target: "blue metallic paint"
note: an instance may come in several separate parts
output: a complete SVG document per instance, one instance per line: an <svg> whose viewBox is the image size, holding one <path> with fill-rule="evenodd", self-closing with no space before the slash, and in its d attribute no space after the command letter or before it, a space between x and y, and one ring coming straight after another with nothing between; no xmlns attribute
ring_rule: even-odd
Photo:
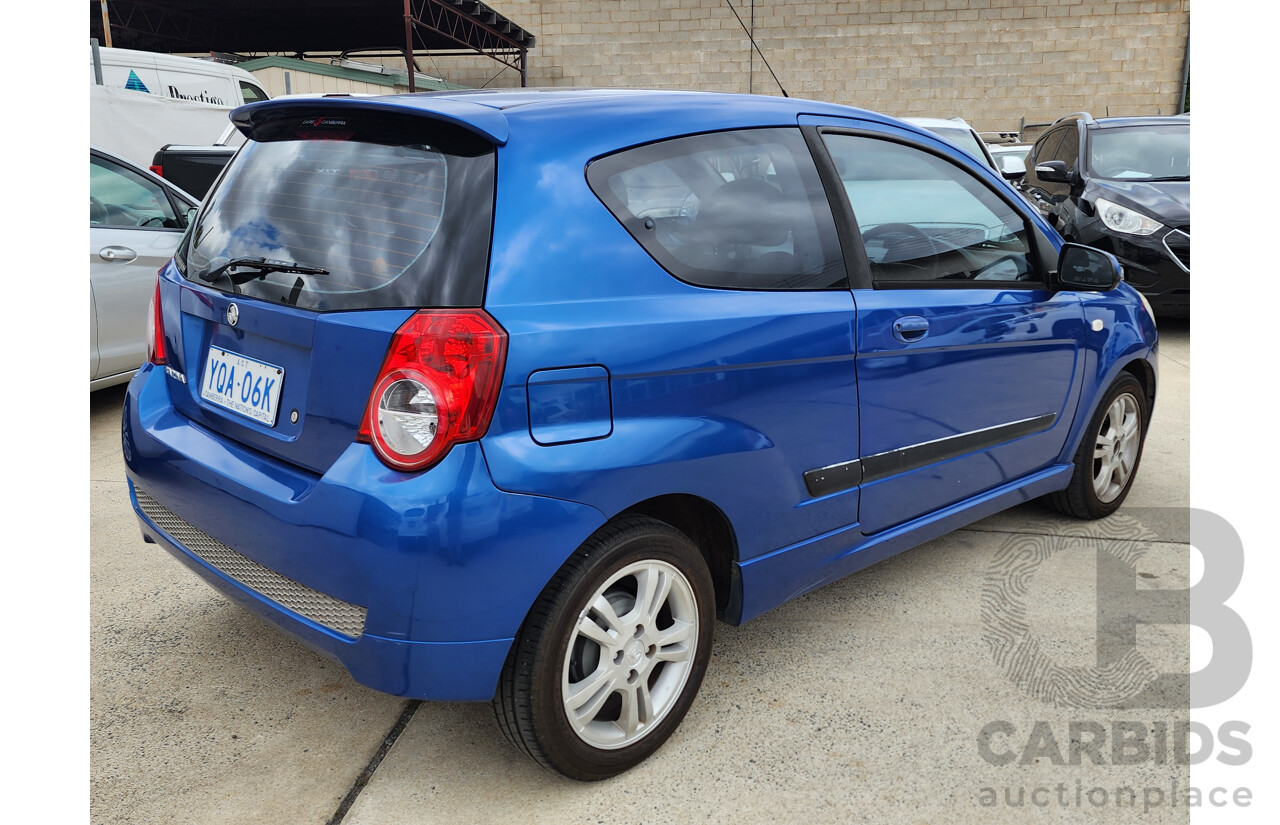
<svg viewBox="0 0 1280 825"><path fill-rule="evenodd" d="M141 379L131 383L124 407L123 436L127 444L127 476L172 512L255 561L306 586L369 609L365 635L376 640L492 644L513 638L524 614L510 606L530 604L564 559L564 546L574 546L604 522L602 514L588 506L542 497L505 493L493 487L477 444L459 445L431 473L403 474L383 466L366 444L351 444L322 477L296 469L193 425L172 409L162 370L147 366ZM254 595L248 606L347 663L352 642L294 615L272 617L280 608ZM175 544L139 512L144 530L225 592L245 590ZM432 680L414 683L413 696L444 690L457 700L456 689ZM496 668L478 678L486 686L470 700L491 697ZM352 671L361 682L384 684L390 675ZM363 667L376 665L375 655Z"/></svg>
<svg viewBox="0 0 1280 825"><path fill-rule="evenodd" d="M1127 287L1105 294L978 290L852 291L761 293L698 288L676 280L657 266L588 189L583 171L591 159L626 146L714 129L857 121L859 128L906 134L955 154L930 134L873 114L826 104L773 98L619 91L400 97L366 105L406 107L463 125L500 143L493 240L485 308L509 333L508 359L494 419L482 442L458 445L432 470L411 475L390 470L352 436L390 336L409 310L319 314L239 300L243 320L235 331L217 323L231 296L190 284L171 267L161 275L162 309L173 369L187 373L186 384L146 366L130 385L122 423L128 478L183 518L253 559L307 586L369 608L367 634L354 643L268 601L206 565L139 513L143 530L225 594L348 667L358 681L391 693L439 699L489 699L510 643L531 605L565 559L606 520L648 498L678 494L699 497L723 513L736 540L733 562L739 589L724 619L743 622L788 599L1000 509L1067 485L1070 459L1098 396L1127 362L1154 362L1155 329ZM1055 412L1054 427L978 453L818 498L806 490L804 472L922 441ZM202 360L209 344L247 342L252 356L287 368L279 422L274 431L211 409L197 397ZM907 344L891 337L893 319L909 313L929 320L928 338ZM969 162L967 167L1022 204L993 171ZM1057 249L1061 241L1036 213L1018 207Z"/></svg>
<svg viewBox="0 0 1280 825"><path fill-rule="evenodd" d="M608 437L612 431L609 373L605 368L598 366L587 366L538 370L528 377L528 410L531 438L540 445L547 446Z"/></svg>
<svg viewBox="0 0 1280 825"><path fill-rule="evenodd" d="M875 533L1045 467L1060 450L1072 421L1063 411L1074 404L1079 384L1076 352L1084 327L1079 301L1072 293L1052 294L1042 289L888 289L855 291L858 308L858 376L863 426L862 455L866 456L1047 414L1060 415L1050 430L863 486L862 531ZM904 344L891 334L893 318L917 314L930 320L930 333L924 340Z"/></svg>

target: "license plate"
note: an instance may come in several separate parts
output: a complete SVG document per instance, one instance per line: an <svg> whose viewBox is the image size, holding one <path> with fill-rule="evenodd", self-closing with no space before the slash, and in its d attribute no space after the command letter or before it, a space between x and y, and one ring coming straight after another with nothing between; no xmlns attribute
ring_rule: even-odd
<svg viewBox="0 0 1280 825"><path fill-rule="evenodd" d="M200 396L210 402L270 426L274 426L284 372L282 368L215 347L209 347Z"/></svg>

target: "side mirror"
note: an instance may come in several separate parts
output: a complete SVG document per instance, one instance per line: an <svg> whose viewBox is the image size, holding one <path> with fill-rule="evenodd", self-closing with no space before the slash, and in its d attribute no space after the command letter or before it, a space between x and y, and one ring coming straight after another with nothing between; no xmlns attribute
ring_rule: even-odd
<svg viewBox="0 0 1280 825"><path fill-rule="evenodd" d="M1112 254L1090 247L1072 243L1068 243L1063 246L1059 255L1057 281L1062 288L1089 291L1107 291L1115 288L1123 279L1123 267Z"/></svg>
<svg viewBox="0 0 1280 825"><path fill-rule="evenodd" d="M1026 168L1024 160L1020 158L1012 156L1001 156L999 159L999 172L1006 180L1016 180L1025 176L1026 172Z"/></svg>
<svg viewBox="0 0 1280 825"><path fill-rule="evenodd" d="M1064 161L1050 160L1036 163L1035 174L1041 181L1070 184L1074 184L1075 180L1074 172L1068 169Z"/></svg>

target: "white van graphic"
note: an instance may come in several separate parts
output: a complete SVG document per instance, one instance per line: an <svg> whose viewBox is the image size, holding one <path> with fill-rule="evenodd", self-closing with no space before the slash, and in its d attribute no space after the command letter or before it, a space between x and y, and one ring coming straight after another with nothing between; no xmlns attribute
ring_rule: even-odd
<svg viewBox="0 0 1280 825"><path fill-rule="evenodd" d="M250 101L269 99L258 80L250 73L233 65L200 59L126 49L98 48L103 85L187 101L223 107L235 107ZM91 48L90 75L92 84L96 79Z"/></svg>

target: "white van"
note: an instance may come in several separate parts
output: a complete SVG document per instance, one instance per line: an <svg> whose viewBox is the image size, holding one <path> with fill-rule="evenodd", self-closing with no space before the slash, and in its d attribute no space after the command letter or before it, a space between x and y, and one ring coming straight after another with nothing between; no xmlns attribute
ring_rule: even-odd
<svg viewBox="0 0 1280 825"><path fill-rule="evenodd" d="M149 93L163 97L228 107L270 99L261 83L250 73L232 65L200 59L118 48L98 48L103 86ZM97 84L92 44L90 50L90 84Z"/></svg>

